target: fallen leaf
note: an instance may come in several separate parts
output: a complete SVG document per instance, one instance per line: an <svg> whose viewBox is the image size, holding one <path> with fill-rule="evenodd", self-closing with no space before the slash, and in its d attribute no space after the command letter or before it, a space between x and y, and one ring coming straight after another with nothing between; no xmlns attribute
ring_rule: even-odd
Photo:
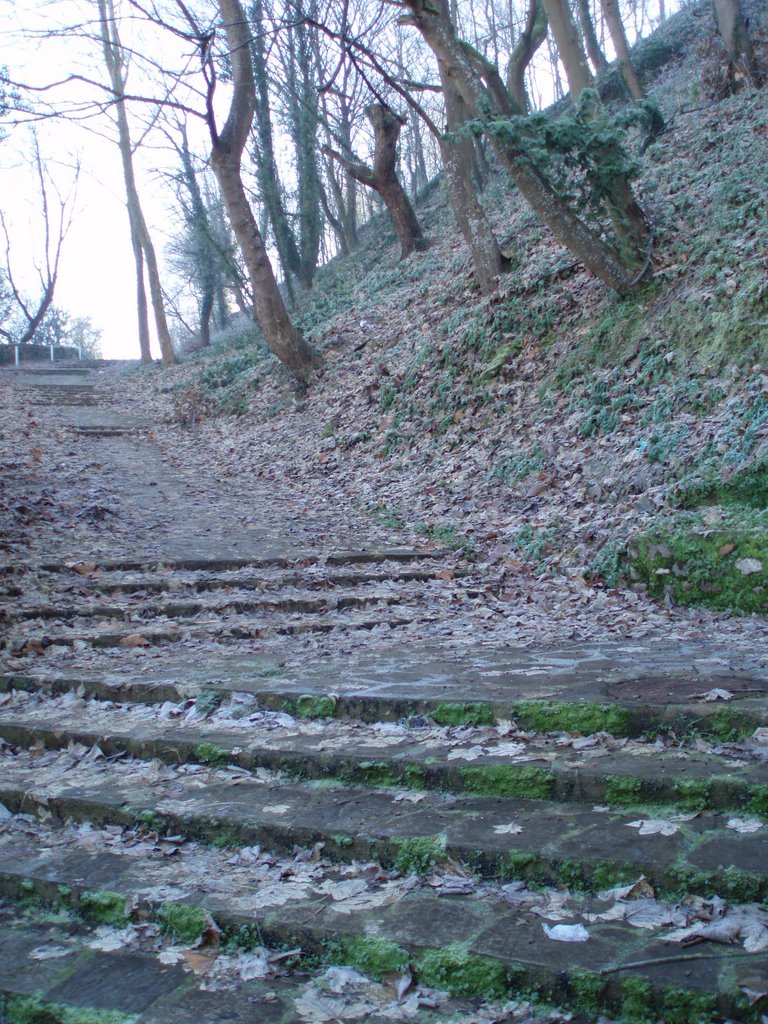
<svg viewBox="0 0 768 1024"><path fill-rule="evenodd" d="M571 925L559 924L552 926L543 923L542 926L545 933L552 940L562 942L583 942L588 940L590 936L588 931L583 925L579 924Z"/></svg>
<svg viewBox="0 0 768 1024"><path fill-rule="evenodd" d="M507 824L494 826L494 832L499 835L508 834L520 834L523 830L524 827L514 822L512 822Z"/></svg>
<svg viewBox="0 0 768 1024"><path fill-rule="evenodd" d="M755 832L762 828L764 823L760 820L755 818L749 818L733 817L728 819L726 827L741 833L750 833Z"/></svg>
<svg viewBox="0 0 768 1024"><path fill-rule="evenodd" d="M131 648L150 646L150 641L145 638L141 633L133 633L125 636L120 639L120 646Z"/></svg>
<svg viewBox="0 0 768 1024"><path fill-rule="evenodd" d="M626 827L637 828L640 835L652 835L657 834L667 836L672 835L679 831L679 826L674 822L664 819L642 819L628 823Z"/></svg>

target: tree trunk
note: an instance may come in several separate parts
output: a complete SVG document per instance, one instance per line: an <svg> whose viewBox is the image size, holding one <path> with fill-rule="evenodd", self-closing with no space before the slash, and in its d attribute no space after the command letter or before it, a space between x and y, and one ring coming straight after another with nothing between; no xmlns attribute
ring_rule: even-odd
<svg viewBox="0 0 768 1024"><path fill-rule="evenodd" d="M129 218L132 246L134 257L136 276L137 309L140 357L141 362L147 364L152 362L150 342L148 307L144 276L144 259L140 240L129 208Z"/></svg>
<svg viewBox="0 0 768 1024"><path fill-rule="evenodd" d="M503 270L503 259L496 239L474 188L472 171L474 148L472 139L466 137L441 140L441 150L450 202L459 228L470 250L475 277L482 292L487 293L493 291ZM445 75L440 64L441 79L446 110L447 125L449 132L459 129L468 119L468 110L452 79Z"/></svg>
<svg viewBox="0 0 768 1024"><path fill-rule="evenodd" d="M529 0L526 24L511 54L507 70L507 84L508 90L520 114L527 114L530 109L525 83L526 71L534 55L546 38L548 25L546 14L540 0Z"/></svg>
<svg viewBox="0 0 768 1024"><path fill-rule="evenodd" d="M337 160L351 176L377 193L386 206L401 244L401 259L405 259L414 251L424 251L427 245L414 210L397 176L396 168L398 140L403 121L383 104L370 104L366 112L374 130L375 150L372 168L348 155L342 154L328 146L324 147L324 154Z"/></svg>
<svg viewBox="0 0 768 1024"><path fill-rule="evenodd" d="M755 78L755 65L754 54L749 36L747 25L740 6L739 0L713 0L714 13L719 33L725 46L731 66L737 71L750 78Z"/></svg>
<svg viewBox="0 0 768 1024"><path fill-rule="evenodd" d="M561 59L565 69L572 101L574 105L583 91L594 87L594 82L576 25L571 15L568 0L541 0Z"/></svg>
<svg viewBox="0 0 768 1024"><path fill-rule="evenodd" d="M320 357L291 323L251 207L247 199L241 176L241 160L255 112L255 85L250 50L250 32L240 0L219 0L219 9L225 26L231 58L233 93L228 116L221 133L217 131L211 111L208 123L212 141L211 165L218 181L235 236L241 248L253 289L255 315L268 346L280 361L289 368L300 383L306 384L313 367L319 365Z"/></svg>
<svg viewBox="0 0 768 1024"><path fill-rule="evenodd" d="M622 295L637 285L638 268L635 262L625 263L616 251L585 224L557 194L523 151L513 142L495 133L490 137L501 161L531 207L551 230L558 241L567 248L598 277ZM445 7L439 0L404 0L412 20L435 55L444 72L452 78L474 118L482 118L492 111L507 117L514 112L514 105L497 74L492 88L485 89L483 76L493 77L494 69L483 64L481 73L468 48L456 36Z"/></svg>
<svg viewBox="0 0 768 1024"><path fill-rule="evenodd" d="M629 46L619 7L618 0L601 0L602 8L610 36L616 53L618 68L630 94L634 100L640 100L644 98L644 92L632 62Z"/></svg>
<svg viewBox="0 0 768 1024"><path fill-rule="evenodd" d="M115 100L116 119L118 130L118 142L122 163L133 243L139 242L143 257L141 264L146 263L152 305L163 365L173 365L176 360L167 324L156 256L142 211L136 186L132 158L132 148L125 104L124 54L118 33L115 13L112 0L98 0L101 35L105 60ZM142 337L142 311L138 309L141 358L145 359L145 341ZM137 284L137 297L143 290L143 281L140 289ZM138 273L140 263L137 259L136 264Z"/></svg>
<svg viewBox="0 0 768 1024"><path fill-rule="evenodd" d="M608 61L601 47L596 33L589 0L578 0L579 22L588 56L597 76L607 69Z"/></svg>

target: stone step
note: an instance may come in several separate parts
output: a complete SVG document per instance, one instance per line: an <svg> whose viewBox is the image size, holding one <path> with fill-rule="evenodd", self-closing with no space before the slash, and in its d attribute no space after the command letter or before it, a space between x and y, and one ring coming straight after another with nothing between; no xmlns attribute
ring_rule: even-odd
<svg viewBox="0 0 768 1024"><path fill-rule="evenodd" d="M211 576L201 571L193 572L177 570L159 575L146 574L127 578L116 578L114 573L104 579L98 574L77 577L77 582L62 589L62 593L92 594L179 593L186 594L220 590L267 591L289 587L312 590L383 583L424 583L443 578L462 578L467 572L454 568L447 572L439 569L427 570L399 570L395 568L388 571L372 572L327 572L314 576L309 571L297 572L278 568L270 574L249 575L238 569L229 574ZM23 596L23 590L17 586L10 586L1 591L8 596ZM312 566L317 573L322 567Z"/></svg>
<svg viewBox="0 0 768 1024"><path fill-rule="evenodd" d="M233 620L215 618L207 620L193 619L185 623L169 622L165 628L159 628L140 622L121 624L123 628L105 628L98 632L86 632L76 629L57 629L38 633L27 630L17 636L12 649L13 654L45 649L50 646L75 647L79 642L95 649L104 649L173 644L192 639L262 639L275 636L293 636L311 633L326 633L335 630L372 630L382 626L392 629L410 624L413 620L414 614L387 614L383 608L381 614L374 617L345 609L329 609L324 615L317 617L297 617L293 619L261 616L253 618L243 617Z"/></svg>
<svg viewBox="0 0 768 1024"><path fill-rule="evenodd" d="M36 899L127 924L130 918L162 922L187 932L205 931L208 913L227 937L272 949L297 949L324 960L332 956L353 963L412 970L421 984L444 983L465 994L503 997L524 990L595 1012L602 1007L619 1012L653 1012L656 1019L703 1022L722 1014L733 1020L747 1020L754 983L768 972L768 953L713 943L686 952L679 942L665 943L669 927L635 927L630 923L632 910L615 897L590 907L607 912L588 918L586 905L567 909L536 906L537 897L516 887L451 895L409 878L358 867L334 877L322 863L305 871L306 859L279 866L279 880L265 872L260 851L252 851L243 865L243 854L147 841L117 830L45 829L27 820L10 819L0 840L0 893L13 900ZM739 908L739 918L730 917L734 938L741 935L739 921L763 927L756 908ZM582 941L559 941L575 929ZM663 917L677 913L670 905L660 907Z"/></svg>
<svg viewBox="0 0 768 1024"><path fill-rule="evenodd" d="M147 709L137 713L83 701L68 705L60 701L20 707L18 700L0 710L0 736L7 742L25 748L63 749L72 743L98 748L109 757L126 753L138 758L157 759L171 765L188 762L232 764L250 770L258 768L281 771L302 779L327 779L376 786L399 786L510 798L524 798L616 806L670 805L681 810L728 809L768 817L768 764L754 760L754 753L731 747L725 755L679 748L659 749L653 744L629 743L624 746L596 740L593 746L577 749L564 738L550 740L522 735L501 736L493 729L464 731L457 736L444 728L384 731L341 723L293 722L262 715L259 722L185 724L164 720ZM296 704L293 709L309 717L325 707Z"/></svg>
<svg viewBox="0 0 768 1024"><path fill-rule="evenodd" d="M213 572L246 569L299 566L326 565L332 567L348 565L371 565L390 562L399 564L429 560L438 560L450 555L453 559L457 553L438 548L430 549L396 548L364 550L334 551L320 555L314 552L292 556L270 555L262 557L184 558L156 560L144 559L101 559L95 563L94 572L164 571L169 572L188 570ZM42 562L36 565L7 563L0 566L0 574L15 574L27 572L42 572L73 575L75 563L71 561Z"/></svg>
<svg viewBox="0 0 768 1024"><path fill-rule="evenodd" d="M17 623L39 619L67 622L77 619L104 619L127 620L132 616L140 617L144 621L154 618L192 618L205 614L238 614L256 611L299 613L306 614L353 608L362 608L377 604L390 606L401 603L400 597L416 592L406 590L404 595L397 595L389 591L362 591L355 591L321 597L299 591L296 595L261 599L231 593L226 597L211 601L175 599L164 602L151 602L144 599L127 603L96 604L80 599L77 603L33 605L8 613L0 613L0 621Z"/></svg>
<svg viewBox="0 0 768 1024"><path fill-rule="evenodd" d="M199 948L185 948L159 925L145 921L122 929L87 922L81 915L60 910L55 914L31 910L20 916L15 906L0 907L0 1020L58 1022L83 1020L113 1024L187 1024L191 1021L218 1024L254 1022L257 1011L259 1024L290 1024L306 1019L307 1014L365 1008L365 1020L382 1024L411 1010L407 1017L428 1024L449 1018L456 1024L467 1024L478 1019L472 1002L412 985L400 1000L397 991L398 974L381 982L367 979L349 970L333 966L310 970L302 967L301 950L285 951L228 949L213 939Z"/></svg>
<svg viewBox="0 0 768 1024"><path fill-rule="evenodd" d="M121 752L81 747L53 755L34 750L0 758L0 802L14 813L31 813L66 821L132 827L143 821L169 835L179 834L216 846L263 846L282 853L321 842L327 856L344 862L374 859L410 872L430 864L462 863L486 878L521 879L535 884L562 885L593 891L647 877L658 891L674 895L684 891L704 896L717 895L741 902L763 899L768 895L768 828L756 819L721 814L623 810L528 799L364 787L327 779L321 783L295 782L279 774L195 765L163 770L156 762L133 760Z"/></svg>

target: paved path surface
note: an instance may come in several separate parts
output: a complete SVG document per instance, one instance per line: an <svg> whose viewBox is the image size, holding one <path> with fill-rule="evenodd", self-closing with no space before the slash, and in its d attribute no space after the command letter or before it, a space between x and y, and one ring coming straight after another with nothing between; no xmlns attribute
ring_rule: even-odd
<svg viewBox="0 0 768 1024"><path fill-rule="evenodd" d="M8 371L32 448L10 479L4 507L13 517L2 574L5 671L0 683L0 891L4 897L2 996L8 1021L29 1020L36 999L46 1020L72 1021L73 1006L90 1008L98 1021L357 1020L555 1021L567 1011L531 1009L531 994L584 1014L677 1022L758 1019L768 988L768 730L766 653L686 641L567 644L545 650L469 642L486 594L456 554L415 547L396 534L366 537L367 520L338 522L333 509L297 504L289 486L238 493L213 476L185 474L170 465L148 423L126 409L117 378L98 369ZM463 635L461 644L427 638L436 614ZM60 430L58 455L36 454L35 430Z"/></svg>

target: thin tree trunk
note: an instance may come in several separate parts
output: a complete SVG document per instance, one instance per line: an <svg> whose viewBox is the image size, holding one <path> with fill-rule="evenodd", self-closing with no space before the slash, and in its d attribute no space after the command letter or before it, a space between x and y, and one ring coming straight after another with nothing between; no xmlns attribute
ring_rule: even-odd
<svg viewBox="0 0 768 1024"><path fill-rule="evenodd" d="M576 25L572 18L567 0L542 0L557 49L566 71L572 101L576 103L583 90L594 88L594 82Z"/></svg>
<svg viewBox="0 0 768 1024"><path fill-rule="evenodd" d="M589 0L578 0L579 21L587 52L595 73L599 75L608 68L608 61L601 47L596 33Z"/></svg>
<svg viewBox="0 0 768 1024"><path fill-rule="evenodd" d="M619 7L618 0L601 0L602 8L608 29L616 54L619 71L633 100L640 100L644 98L644 92L632 62L629 46Z"/></svg>
<svg viewBox="0 0 768 1024"><path fill-rule="evenodd" d="M534 55L546 38L548 25L546 13L540 0L529 0L526 24L511 54L507 70L507 84L508 90L520 114L528 114L530 105L525 84L526 71Z"/></svg>
<svg viewBox="0 0 768 1024"><path fill-rule="evenodd" d="M738 0L713 0L714 13L719 33L725 46L731 66L738 71L750 78L755 78L755 63L754 54L746 22Z"/></svg>
<svg viewBox="0 0 768 1024"><path fill-rule="evenodd" d="M101 35L105 60L114 96L118 131L118 143L121 156L133 242L138 241L141 247L149 281L151 299L163 365L172 365L176 360L167 323L155 252L141 208L134 174L129 126L125 106L125 81L123 71L124 58L112 0L98 0ZM139 332L142 361L145 355L142 335L141 310L139 310ZM136 260L137 272L140 264Z"/></svg>
<svg viewBox="0 0 768 1024"><path fill-rule="evenodd" d="M148 307L144 276L144 258L140 240L129 208L129 215L131 238L136 274L137 311L140 355L141 362L146 364L152 362L150 342Z"/></svg>

